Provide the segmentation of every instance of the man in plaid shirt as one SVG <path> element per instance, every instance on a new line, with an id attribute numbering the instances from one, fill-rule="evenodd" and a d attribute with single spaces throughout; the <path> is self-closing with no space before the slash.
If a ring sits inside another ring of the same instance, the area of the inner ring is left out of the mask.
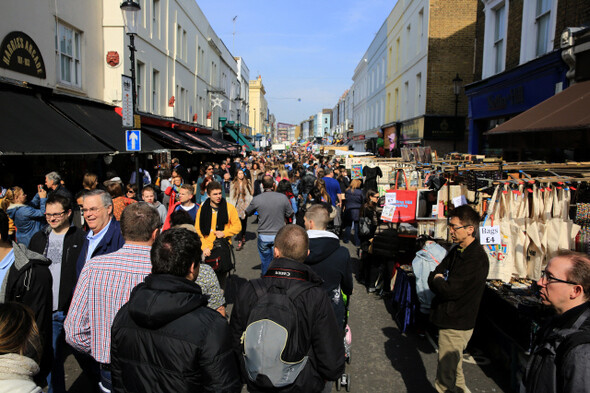
<path id="1" fill-rule="evenodd" d="M 103 392 L 111 392 L 110 363 L 111 326 L 117 312 L 128 300 L 132 289 L 151 273 L 150 251 L 155 238 L 159 232 L 160 220 L 158 212 L 146 203 L 142 202 L 130 205 L 124 210 L 121 219 L 121 230 L 125 243 L 121 250 L 90 259 L 82 269 L 65 323 L 66 341 L 76 349 L 92 356 L 100 365 L 100 381 L 99 386 Z"/>

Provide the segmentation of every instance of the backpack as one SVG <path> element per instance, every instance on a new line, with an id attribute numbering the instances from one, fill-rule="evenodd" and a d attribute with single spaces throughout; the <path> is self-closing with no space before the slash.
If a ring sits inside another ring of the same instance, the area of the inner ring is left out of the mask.
<path id="1" fill-rule="evenodd" d="M 590 330 L 580 330 L 583 324 L 590 316 L 590 309 L 586 309 L 578 318 L 571 328 L 565 329 L 559 329 L 552 332 L 544 338 L 541 344 L 534 348 L 532 360 L 527 366 L 526 371 L 526 379 L 521 387 L 521 392 L 537 391 L 541 390 L 544 392 L 558 392 L 557 386 L 558 382 L 557 377 L 558 371 L 562 366 L 564 360 L 571 350 L 577 346 L 583 344 L 590 343 Z"/>
<path id="2" fill-rule="evenodd" d="M 243 359 L 249 380 L 261 389 L 272 389 L 284 387 L 293 383 L 304 368 L 308 361 L 308 354 L 311 348 L 311 342 L 301 329 L 296 306 L 293 301 L 305 291 L 317 285 L 307 281 L 307 273 L 288 269 L 269 269 L 266 275 L 304 281 L 287 289 L 278 287 L 274 285 L 270 286 L 262 279 L 251 280 L 251 283 L 255 290 L 257 298 L 248 318 L 247 327 L 241 338 Z"/>

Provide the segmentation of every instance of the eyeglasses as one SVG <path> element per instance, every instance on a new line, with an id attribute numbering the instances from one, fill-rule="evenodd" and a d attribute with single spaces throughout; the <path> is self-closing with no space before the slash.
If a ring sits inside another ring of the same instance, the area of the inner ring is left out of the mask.
<path id="1" fill-rule="evenodd" d="M 98 212 L 101 209 L 105 207 L 106 206 L 103 206 L 99 207 L 94 207 L 86 209 L 81 209 L 81 210 L 83 214 L 90 213 L 94 214 Z"/>
<path id="2" fill-rule="evenodd" d="M 59 213 L 45 213 L 45 217 L 48 219 L 54 218 L 58 218 L 64 215 L 65 211 L 65 210 Z"/>
<path id="3" fill-rule="evenodd" d="M 473 225 L 469 225 L 459 226 L 449 225 L 449 229 L 453 230 L 454 231 L 472 226 Z"/>
<path id="4" fill-rule="evenodd" d="M 542 273 L 541 278 L 545 279 L 547 283 L 548 284 L 553 282 L 557 282 L 564 283 L 572 285 L 581 285 L 572 281 L 562 280 L 555 277 L 549 272 L 545 270 L 544 270 L 540 273 Z"/>
<path id="5" fill-rule="evenodd" d="M 211 167 L 207 168 L 207 170 L 214 170 L 212 169 L 214 168 Z"/>

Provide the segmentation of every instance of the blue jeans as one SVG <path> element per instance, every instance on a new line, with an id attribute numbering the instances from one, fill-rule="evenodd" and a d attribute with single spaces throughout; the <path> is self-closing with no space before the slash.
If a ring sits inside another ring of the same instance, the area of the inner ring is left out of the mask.
<path id="1" fill-rule="evenodd" d="M 99 387 L 101 392 L 106 393 L 110 393 L 112 390 L 112 383 L 111 372 L 110 370 L 106 370 L 101 368 L 100 371 L 100 380 Z"/>
<path id="2" fill-rule="evenodd" d="M 360 240 L 358 235 L 359 225 L 359 221 L 355 221 L 353 222 L 349 222 L 344 228 L 343 239 L 346 244 L 350 239 L 351 231 L 353 228 L 354 230 L 353 244 L 358 247 L 359 245 L 360 247 Z"/>
<path id="3" fill-rule="evenodd" d="M 276 235 L 263 235 L 259 234 L 258 239 L 257 245 L 261 261 L 261 276 L 264 276 L 274 256 L 274 242 Z"/>
<path id="4" fill-rule="evenodd" d="M 52 316 L 53 338 L 52 336 L 53 356 L 54 357 L 51 372 L 47 377 L 48 389 L 48 393 L 65 393 L 66 391 L 65 385 L 64 366 L 63 352 L 65 344 L 64 321 L 66 317 L 65 313 L 61 311 L 55 311 Z"/>

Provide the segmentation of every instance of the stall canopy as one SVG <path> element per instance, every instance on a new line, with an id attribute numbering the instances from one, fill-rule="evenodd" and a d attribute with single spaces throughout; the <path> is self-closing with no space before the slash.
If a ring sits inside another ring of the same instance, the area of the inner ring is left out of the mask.
<path id="1" fill-rule="evenodd" d="M 181 135 L 186 132 L 179 132 L 169 129 L 160 127 L 148 126 L 143 126 L 142 129 L 157 139 L 175 145 L 177 150 L 185 150 L 189 152 L 200 153 L 212 153 L 212 150 L 205 147 L 188 137 Z"/>
<path id="2" fill-rule="evenodd" d="M 125 132 L 122 126 L 122 119 L 115 111 L 114 107 L 98 103 L 65 97 L 55 96 L 49 100 L 54 106 L 79 125 L 92 134 L 98 139 L 121 153 L 126 153 Z M 144 132 L 141 139 L 141 152 L 148 152 L 161 151 L 173 147 L 172 145 L 159 143 Z"/>
<path id="3" fill-rule="evenodd" d="M 590 129 L 590 80 L 573 85 L 495 128 L 486 133 L 490 136 L 518 132 L 528 132 Z"/>
<path id="4" fill-rule="evenodd" d="M 31 154 L 90 154 L 113 153 L 113 148 L 102 143 L 87 132 L 48 105 L 40 98 L 40 94 L 36 95 L 32 90 L 0 84 L 0 112 L 2 116 L 2 127 L 0 127 L 0 154 L 12 155 Z"/>

